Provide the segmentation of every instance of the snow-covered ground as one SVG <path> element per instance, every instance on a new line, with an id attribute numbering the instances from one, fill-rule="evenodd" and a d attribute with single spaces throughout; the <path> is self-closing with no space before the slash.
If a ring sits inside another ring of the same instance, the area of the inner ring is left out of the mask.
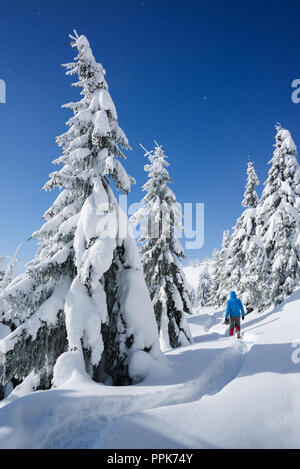
<path id="1" fill-rule="evenodd" d="M 75 374 L 61 387 L 48 391 L 30 392 L 30 377 L 21 390 L 17 388 L 8 398 L 0 403 L 0 448 L 213 448 L 300 448 L 300 288 L 287 301 L 273 310 L 260 315 L 248 315 L 242 325 L 243 341 L 228 337 L 228 332 L 223 324 L 223 312 L 205 309 L 188 318 L 195 344 L 166 352 L 167 363 L 165 368 L 150 369 L 147 379 L 141 384 L 128 387 L 112 387 L 93 383 L 83 375 Z"/>

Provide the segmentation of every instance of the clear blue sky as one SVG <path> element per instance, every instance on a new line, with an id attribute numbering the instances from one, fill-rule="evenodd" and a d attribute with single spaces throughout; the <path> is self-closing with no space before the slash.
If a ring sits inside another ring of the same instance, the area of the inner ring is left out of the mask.
<path id="1" fill-rule="evenodd" d="M 291 82 L 300 76 L 300 54 L 299 1 L 256 1 L 136 0 L 10 1 L 1 5 L 0 28 L 0 77 L 7 83 L 7 104 L 0 104 L 0 169 L 0 253 L 12 254 L 17 244 L 22 242 L 21 258 L 26 261 L 34 256 L 36 244 L 25 240 L 41 225 L 40 217 L 55 198 L 57 193 L 43 193 L 40 189 L 53 169 L 51 161 L 59 155 L 59 149 L 53 145 L 55 136 L 63 133 L 69 113 L 61 108 L 62 103 L 78 99 L 78 91 L 70 87 L 71 80 L 66 77 L 60 64 L 71 61 L 75 50 L 63 46 L 73 28 L 88 37 L 96 59 L 105 67 L 110 90 L 118 111 L 120 125 L 125 131 L 134 150 L 128 154 L 126 168 L 137 180 L 129 201 L 141 199 L 140 187 L 145 181 L 143 153 L 138 146 L 139 141 L 150 149 L 154 138 L 163 144 L 169 157 L 171 175 L 174 181 L 173 188 L 180 202 L 205 202 L 205 243 L 201 250 L 187 252 L 189 258 L 203 258 L 220 245 L 223 230 L 232 227 L 240 214 L 248 155 L 253 159 L 261 182 L 265 181 L 273 148 L 275 123 L 279 122 L 289 129 L 300 147 L 300 106 L 291 102 Z"/>

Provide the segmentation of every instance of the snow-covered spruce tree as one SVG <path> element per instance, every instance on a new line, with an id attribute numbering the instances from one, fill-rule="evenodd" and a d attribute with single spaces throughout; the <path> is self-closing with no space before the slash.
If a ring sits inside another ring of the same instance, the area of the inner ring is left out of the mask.
<path id="1" fill-rule="evenodd" d="M 263 309 L 265 305 L 264 300 L 264 293 L 266 273 L 266 253 L 263 245 L 257 233 L 256 213 L 259 202 L 259 198 L 256 191 L 256 186 L 260 185 L 252 162 L 249 162 L 247 172 L 248 177 L 242 205 L 246 209 L 242 216 L 243 218 L 243 226 L 246 234 L 242 245 L 242 249 L 245 256 L 244 261 L 244 273 L 240 281 L 239 289 L 242 295 L 242 299 L 248 313 L 255 309 L 259 311 Z"/>
<path id="2" fill-rule="evenodd" d="M 235 290 L 243 301 L 248 312 L 254 309 L 260 309 L 261 305 L 261 299 L 260 290 L 262 283 L 265 261 L 264 249 L 259 239 L 256 234 L 256 208 L 259 200 L 255 189 L 259 182 L 252 162 L 249 162 L 247 172 L 247 182 L 242 205 L 245 209 L 241 216 L 234 227 L 226 253 L 226 261 L 220 275 L 220 287 L 217 296 L 217 303 L 221 306 L 227 300 L 230 290 Z"/>
<path id="3" fill-rule="evenodd" d="M 211 285 L 210 294 L 209 305 L 212 306 L 216 306 L 216 296 L 219 286 L 219 264 L 220 252 L 216 247 L 213 251 L 212 256 L 210 263 L 210 267 Z"/>
<path id="4" fill-rule="evenodd" d="M 145 170 L 148 174 L 148 180 L 143 187 L 146 194 L 142 201 L 142 207 L 131 217 L 131 222 L 135 225 L 141 223 L 142 233 L 140 237 L 142 260 L 146 282 L 152 301 L 160 335 L 162 349 L 174 348 L 191 343 L 192 339 L 187 320 L 184 314 L 191 314 L 191 309 L 185 277 L 180 262 L 185 256 L 183 248 L 176 236 L 175 230 L 182 227 L 177 203 L 175 195 L 168 185 L 171 181 L 167 168 L 169 166 L 162 148 L 155 142 L 155 150 L 146 153 L 151 164 L 145 165 Z"/>
<path id="5" fill-rule="evenodd" d="M 208 268 L 207 264 L 205 264 L 202 269 L 199 275 L 198 283 L 196 293 L 196 302 L 197 306 L 202 307 L 203 307 L 207 306 L 211 297 L 211 291 L 212 281 Z"/>
<path id="6" fill-rule="evenodd" d="M 259 198 L 256 191 L 256 187 L 259 186 L 260 183 L 254 168 L 253 162 L 249 161 L 248 163 L 247 174 L 247 182 L 244 195 L 244 198 L 242 202 L 242 206 L 246 208 L 256 208 L 259 202 Z"/>
<path id="7" fill-rule="evenodd" d="M 0 342 L 0 382 L 5 383 L 14 378 L 21 381 L 32 372 L 38 377 L 38 388 L 50 388 L 54 369 L 54 386 L 68 378 L 74 369 L 87 372 L 93 379 L 116 385 L 125 385 L 142 380 L 150 359 L 162 360 L 153 308 L 145 282 L 136 243 L 130 235 L 120 236 L 120 218 L 128 220 L 121 213 L 109 183 L 109 176 L 117 187 L 127 194 L 133 181 L 127 174 L 119 159 L 125 157 L 119 146 L 129 149 L 128 140 L 118 124 L 116 109 L 109 93 L 104 70 L 100 63 L 96 63 L 87 38 L 75 33 L 70 44 L 79 51 L 75 61 L 66 65 L 68 75 L 78 75 L 77 87 L 81 88 L 82 100 L 64 105 L 74 113 L 67 123 L 68 131 L 56 139 L 57 144 L 62 147 L 62 154 L 54 163 L 62 165 L 61 169 L 52 173 L 44 188 L 48 191 L 58 187 L 62 190 L 53 204 L 45 213 L 46 223 L 33 236 L 39 243 L 39 249 L 34 260 L 27 264 L 26 272 L 11 282 L 3 294 L 10 309 L 5 318 L 14 330 L 10 335 Z"/>
<path id="8" fill-rule="evenodd" d="M 3 281 L 5 274 L 5 270 L 3 262 L 5 257 L 0 254 L 0 293 L 1 295 Z M 3 399 L 4 395 L 4 386 L 0 384 L 0 399 Z M 1 296 L 0 298 L 0 311 L 1 315 L 0 317 L 2 317 L 4 311 L 3 310 L 3 303 L 1 300 Z M 0 341 L 2 338 L 2 332 L 3 324 L 0 320 Z"/>
<path id="9" fill-rule="evenodd" d="M 9 257 L 9 261 L 5 267 L 3 262 L 4 258 L 1 254 L 0 256 L 0 294 L 9 284 L 12 280 L 15 270 L 17 264 L 18 264 L 19 260 L 17 256 L 20 248 L 20 244 L 15 252 L 14 256 L 13 257 Z"/>
<path id="10" fill-rule="evenodd" d="M 196 290 L 195 289 L 192 285 L 188 284 L 187 283 L 187 288 L 188 296 L 191 307 L 191 309 L 197 306 Z"/>
<path id="11" fill-rule="evenodd" d="M 13 257 L 8 257 L 9 261 L 5 267 L 4 262 L 4 256 L 0 255 L 0 326 L 2 334 L 0 330 L 0 341 L 4 336 L 3 330 L 7 336 L 7 331 L 10 331 L 9 327 L 5 323 L 5 314 L 7 311 L 7 305 L 3 298 L 2 293 L 12 280 L 15 270 L 16 266 L 19 261 L 18 257 L 17 257 L 19 249 L 20 249 L 20 245 L 19 245 Z"/>
<path id="12" fill-rule="evenodd" d="M 213 259 L 212 285 L 211 290 L 211 297 L 210 304 L 217 306 L 221 305 L 224 302 L 228 295 L 228 292 L 226 288 L 226 281 L 227 275 L 226 266 L 228 254 L 228 249 L 231 239 L 229 230 L 225 230 L 223 233 L 222 243 L 222 247 L 220 251 L 214 252 L 215 259 Z"/>
<path id="13" fill-rule="evenodd" d="M 1 287 L 4 277 L 5 273 L 4 262 L 3 264 L 4 258 L 4 256 L 0 254 L 0 290 L 1 292 Z"/>
<path id="14" fill-rule="evenodd" d="M 265 297 L 266 303 L 280 303 L 284 298 L 292 293 L 300 278 L 300 171 L 297 159 L 297 149 L 289 131 L 277 124 L 276 144 L 270 168 L 260 203 L 257 209 L 258 232 L 265 247 L 267 255 L 267 281 L 265 287 Z"/>
<path id="15" fill-rule="evenodd" d="M 245 234 L 242 228 L 243 220 L 239 218 L 234 228 L 226 254 L 226 262 L 224 262 L 220 275 L 220 286 L 217 295 L 217 303 L 219 306 L 223 305 L 226 300 L 229 296 L 229 292 L 232 290 L 236 290 L 240 295 L 240 284 L 244 266 L 244 254 L 242 250 L 242 244 Z"/>
<path id="16" fill-rule="evenodd" d="M 19 260 L 18 260 L 17 256 L 20 246 L 16 250 L 14 257 L 8 259 L 10 259 L 6 266 L 4 264 L 4 256 L 0 255 L 0 340 L 4 339 L 8 335 L 10 334 L 11 330 L 9 326 L 5 324 L 4 317 L 6 310 L 6 305 L 3 300 L 1 296 L 2 292 L 5 288 L 11 281 L 14 274 L 15 268 Z M 6 386 L 0 384 L 0 399 L 4 398 L 8 391 L 9 393 L 13 385 L 8 382 Z"/>

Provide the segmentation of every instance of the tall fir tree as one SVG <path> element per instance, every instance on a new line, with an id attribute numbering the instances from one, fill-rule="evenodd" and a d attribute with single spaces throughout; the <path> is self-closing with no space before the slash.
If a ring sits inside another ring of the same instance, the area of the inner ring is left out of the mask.
<path id="1" fill-rule="evenodd" d="M 0 254 L 0 286 L 2 282 L 5 274 L 4 261 L 4 256 Z"/>
<path id="2" fill-rule="evenodd" d="M 210 267 L 211 285 L 210 294 L 209 305 L 211 306 L 215 306 L 217 305 L 216 296 L 217 298 L 217 293 L 219 286 L 219 266 L 220 252 L 216 247 L 213 251 L 212 256 L 210 263 Z"/>
<path id="3" fill-rule="evenodd" d="M 3 324 L 3 319 L 5 322 L 4 316 L 7 311 L 7 306 L 3 298 L 2 293 L 12 280 L 15 273 L 16 267 L 19 261 L 18 257 L 18 253 L 21 245 L 20 244 L 17 248 L 13 257 L 7 256 L 9 260 L 5 265 L 4 261 L 5 257 L 0 254 L 0 324 L 2 328 L 2 333 L 0 333 L 1 340 L 4 336 L 3 331 L 5 330 L 7 336 L 7 331 L 10 330 L 7 326 Z"/>
<path id="4" fill-rule="evenodd" d="M 253 162 L 249 161 L 248 163 L 247 174 L 247 182 L 244 195 L 244 198 L 242 202 L 242 206 L 248 208 L 256 208 L 259 202 L 259 198 L 256 191 L 256 187 L 259 186 L 260 183 L 254 168 Z"/>
<path id="5" fill-rule="evenodd" d="M 188 284 L 187 285 L 187 289 L 189 301 L 192 309 L 197 306 L 197 301 L 196 290 L 192 285 Z"/>
<path id="6" fill-rule="evenodd" d="M 4 263 L 4 256 L 0 255 L 0 294 L 9 284 L 12 281 L 15 270 L 17 265 L 19 261 L 18 257 L 18 253 L 21 246 L 20 244 L 17 248 L 13 257 L 8 257 L 9 261 L 6 266 L 5 268 Z"/>
<path id="7" fill-rule="evenodd" d="M 0 343 L 0 382 L 5 383 L 14 378 L 21 381 L 33 371 L 38 378 L 38 388 L 50 388 L 54 371 L 54 385 L 58 384 L 57 377 L 66 364 L 73 369 L 84 370 L 94 379 L 116 385 L 126 385 L 143 379 L 145 370 L 142 364 L 151 359 L 162 360 L 153 308 L 145 282 L 136 243 L 130 234 L 120 234 L 124 229 L 120 220 L 128 220 L 121 212 L 109 182 L 110 177 L 117 188 L 127 193 L 134 181 L 126 172 L 120 161 L 126 157 L 120 147 L 129 148 L 128 140 L 118 124 L 116 109 L 109 93 L 104 70 L 100 63 L 96 63 L 87 38 L 74 32 L 71 45 L 79 51 L 73 62 L 65 65 L 68 75 L 78 75 L 78 81 L 74 84 L 81 89 L 82 100 L 64 105 L 74 113 L 67 123 L 68 130 L 55 141 L 62 149 L 62 155 L 53 163 L 62 165 L 61 169 L 50 174 L 50 179 L 44 186 L 44 190 L 63 189 L 44 216 L 46 223 L 32 236 L 40 242 L 36 258 L 27 264 L 26 272 L 11 282 L 4 292 L 4 298 L 9 308 L 5 319 L 14 331 Z M 143 360 L 143 355 L 147 355 L 149 360 Z"/>
<path id="8" fill-rule="evenodd" d="M 264 247 L 257 233 L 256 213 L 259 202 L 259 198 L 256 191 L 256 187 L 260 184 L 252 162 L 248 162 L 247 177 L 248 175 L 244 198 L 241 205 L 246 208 L 243 214 L 243 225 L 245 232 L 245 237 L 242 244 L 242 248 L 244 255 L 243 261 L 245 265 L 239 286 L 239 292 L 241 293 L 243 302 L 248 313 L 254 310 L 261 311 L 265 305 L 264 300 L 264 289 L 263 285 L 266 273 L 266 255 Z"/>
<path id="9" fill-rule="evenodd" d="M 226 268 L 228 255 L 228 251 L 231 240 L 230 231 L 226 229 L 223 233 L 222 244 L 221 250 L 219 252 L 216 261 L 216 267 L 213 274 L 213 283 L 211 291 L 212 299 L 212 304 L 217 305 L 222 304 L 228 296 L 228 289 L 226 289 L 226 285 L 227 273 Z"/>
<path id="10" fill-rule="evenodd" d="M 3 301 L 1 293 L 8 285 L 12 280 L 15 270 L 16 266 L 19 261 L 17 256 L 21 245 L 19 245 L 13 257 L 9 257 L 9 262 L 4 266 L 4 256 L 0 255 L 0 341 L 2 340 L 10 334 L 11 330 L 9 326 L 3 322 L 5 313 L 7 311 L 5 302 Z M 0 399 L 2 399 L 11 391 L 12 387 L 12 383 L 6 383 L 6 385 L 0 384 Z"/>
<path id="11" fill-rule="evenodd" d="M 183 248 L 176 236 L 175 229 L 181 229 L 180 213 L 175 195 L 168 185 L 172 182 L 167 169 L 169 165 L 162 147 L 155 142 L 155 151 L 145 152 L 148 157 L 150 164 L 145 165 L 145 170 L 148 174 L 148 180 L 143 187 L 146 194 L 142 201 L 142 206 L 131 219 L 132 223 L 136 225 L 141 223 L 142 233 L 140 237 L 142 260 L 146 281 L 153 304 L 161 341 L 161 345 L 163 349 L 173 348 L 192 343 L 192 338 L 185 314 L 191 314 L 191 307 L 185 277 L 180 262 L 185 256 Z"/>
<path id="12" fill-rule="evenodd" d="M 267 265 L 266 269 L 267 277 L 264 288 L 266 304 L 282 302 L 284 298 L 292 293 L 300 278 L 300 171 L 297 156 L 297 149 L 289 131 L 277 124 L 275 149 L 273 157 L 270 161 L 271 166 L 260 203 L 257 209 L 258 232 L 266 250 L 267 258 Z"/>
<path id="13" fill-rule="evenodd" d="M 2 286 L 5 275 L 4 256 L 0 254 L 0 295 L 3 288 Z M 0 340 L 1 340 L 7 335 L 2 332 L 3 328 L 3 326 L 5 327 L 2 323 L 2 317 L 4 313 L 4 306 L 0 296 Z M 4 399 L 4 386 L 0 384 L 0 399 Z"/>
<path id="14" fill-rule="evenodd" d="M 265 255 L 263 246 L 256 233 L 256 210 L 259 200 L 256 190 L 259 182 L 252 162 L 249 161 L 247 171 L 247 182 L 242 205 L 245 209 L 233 229 L 233 232 L 226 253 L 226 259 L 220 274 L 220 288 L 217 295 L 217 301 L 218 305 L 222 306 L 228 297 L 231 290 L 235 290 L 243 301 L 248 312 L 254 309 L 260 309 L 262 305 L 261 291 L 260 289 L 265 267 Z"/>
<path id="15" fill-rule="evenodd" d="M 210 298 L 211 298 L 211 292 L 212 280 L 209 272 L 207 263 L 206 262 L 203 266 L 199 275 L 197 288 L 196 291 L 196 302 L 197 306 L 202 307 L 208 306 Z"/>

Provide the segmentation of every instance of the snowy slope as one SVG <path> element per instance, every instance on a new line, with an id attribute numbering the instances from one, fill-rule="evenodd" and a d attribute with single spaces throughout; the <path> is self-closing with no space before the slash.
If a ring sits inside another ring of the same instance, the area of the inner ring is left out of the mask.
<path id="1" fill-rule="evenodd" d="M 201 345 L 198 349 L 200 362 L 213 348 L 213 354 L 217 352 L 217 343 L 227 342 L 227 346 L 231 346 L 232 355 L 226 357 L 227 349 L 223 350 L 223 354 L 219 369 L 221 375 L 216 374 L 211 384 L 211 389 L 200 399 L 196 399 L 192 402 L 137 413 L 123 417 L 116 422 L 111 433 L 107 438 L 106 445 L 112 448 L 115 441 L 120 447 L 131 447 L 139 434 L 139 441 L 147 441 L 147 447 L 244 448 L 300 448 L 300 382 L 299 378 L 300 366 L 300 290 L 290 300 L 271 314 L 264 314 L 263 318 L 255 317 L 247 318 L 244 330 L 244 340 L 241 344 L 234 339 L 216 339 L 221 330 L 221 326 L 215 326 L 209 317 L 204 318 L 210 333 L 202 343 L 202 336 L 197 338 Z M 197 323 L 202 322 L 201 316 L 190 319 Z"/>
<path id="2" fill-rule="evenodd" d="M 208 269 L 210 266 L 210 260 L 208 259 L 203 261 L 197 265 L 198 264 L 191 264 L 183 268 L 184 273 L 188 284 L 196 290 L 197 288 L 200 274 L 201 274 L 207 265 Z"/>
<path id="3" fill-rule="evenodd" d="M 6 400 L 1 402 L 0 415 L 0 448 L 228 448 L 281 448 L 300 447 L 300 379 L 300 288 L 284 303 L 272 311 L 259 315 L 248 315 L 243 324 L 244 338 L 242 342 L 226 337 L 226 326 L 222 325 L 223 312 L 206 311 L 188 318 L 195 344 L 167 352 L 168 367 L 151 368 L 147 379 L 141 384 L 129 387 L 112 387 L 96 384 L 83 375 L 76 374 L 63 386 L 54 390 L 30 393 L 30 379 L 27 383 L 29 389 L 16 389 Z"/>

